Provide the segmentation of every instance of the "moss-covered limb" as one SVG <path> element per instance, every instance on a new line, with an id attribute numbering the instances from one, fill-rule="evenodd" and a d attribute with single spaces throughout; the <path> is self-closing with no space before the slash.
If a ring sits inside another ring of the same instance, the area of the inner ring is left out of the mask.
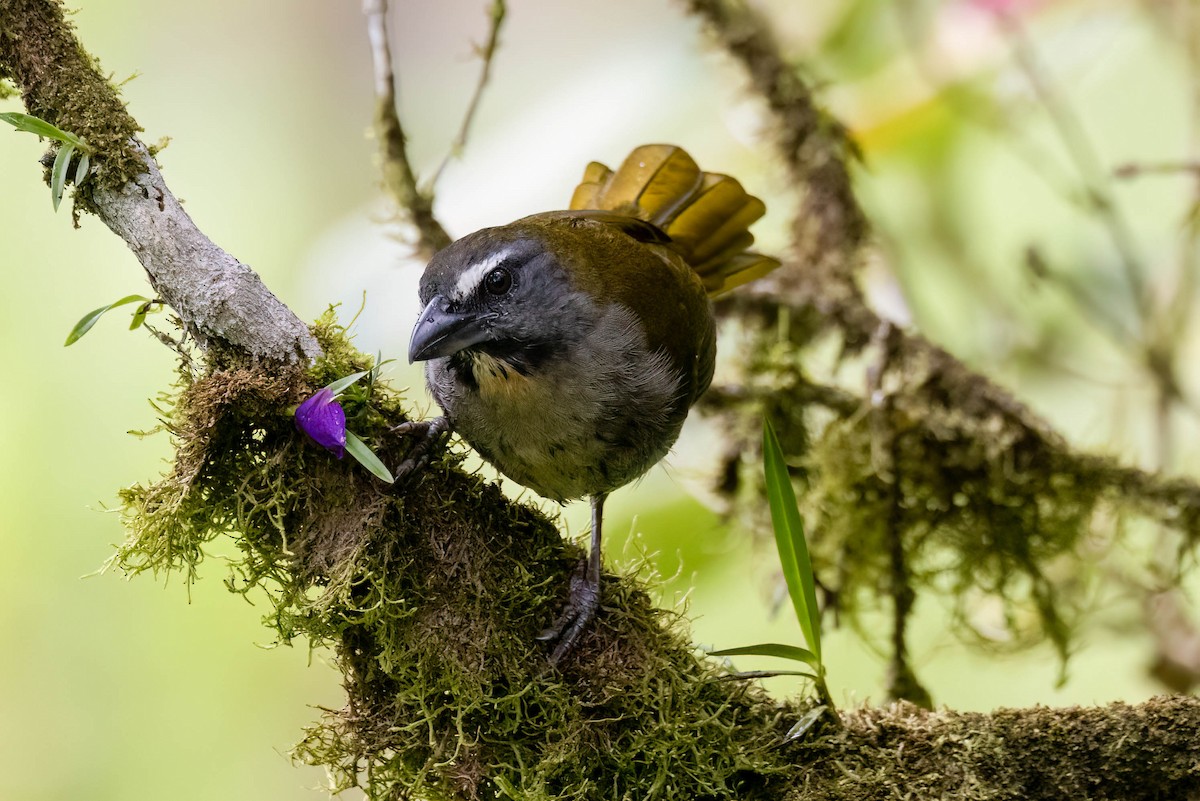
<path id="1" fill-rule="evenodd" d="M 114 87 L 101 74 L 97 64 L 77 40 L 58 0 L 0 0 L 0 77 L 15 82 L 30 113 L 84 138 L 93 150 L 94 173 L 76 194 L 77 207 L 95 213 L 133 249 L 159 296 L 175 310 L 191 335 L 216 353 L 263 362 L 311 362 L 320 352 L 306 325 L 287 309 L 252 272 L 202 233 L 174 198 L 145 147 L 135 139 L 139 126 L 127 112 Z"/>
<path id="2" fill-rule="evenodd" d="M 1005 602 L 1008 647 L 1022 647 L 1048 637 L 1065 663 L 1074 625 L 1093 600 L 1106 554 L 1128 527 L 1098 538 L 1095 523 L 1140 516 L 1180 531 L 1194 546 L 1200 533 L 1200 488 L 1192 479 L 1163 477 L 1123 465 L 1111 457 L 1081 453 L 999 388 L 929 345 L 932 359 L 917 359 L 909 345 L 914 338 L 892 331 L 892 354 L 874 389 L 859 393 L 815 384 L 802 367 L 802 345 L 765 328 L 759 332 L 762 351 L 748 369 L 748 384 L 725 387 L 709 402 L 709 409 L 727 417 L 721 426 L 734 438 L 756 426 L 762 413 L 770 415 L 805 491 L 802 495 L 817 572 L 837 607 L 851 621 L 879 606 L 880 588 L 890 587 L 894 599 L 906 581 L 917 591 L 934 591 L 950 597 L 967 640 L 978 638 L 977 613 L 999 599 Z M 720 489 L 730 493 L 744 515 L 760 515 L 761 475 L 752 434 L 742 434 L 739 462 L 722 471 Z M 903 548 L 904 582 L 897 579 L 895 546 Z"/>
<path id="3" fill-rule="evenodd" d="M 767 784 L 795 769 L 778 744 L 794 717 L 753 686 L 720 680 L 720 667 L 696 655 L 673 614 L 653 608 L 635 580 L 605 575 L 601 611 L 561 670 L 553 670 L 536 635 L 556 613 L 582 552 L 565 542 L 544 514 L 504 498 L 497 488 L 449 463 L 438 463 L 403 487 L 388 488 L 349 460 L 339 461 L 302 439 L 284 409 L 330 379 L 368 365 L 326 327 L 320 337 L 328 356 L 314 372 L 270 376 L 248 368 L 221 369 L 186 384 L 165 417 L 180 453 L 172 473 L 153 485 L 134 487 L 123 494 L 131 536 L 116 560 L 125 570 L 192 571 L 214 538 L 232 534 L 240 549 L 230 584 L 239 591 L 265 589 L 273 607 L 267 621 L 288 641 L 297 637 L 334 647 L 346 678 L 348 705 L 315 728 L 298 750 L 303 759 L 328 766 L 339 784 L 369 783 L 373 797 L 496 797 L 505 786 L 522 798 L 768 798 Z M 349 425 L 389 464 L 401 462 L 412 442 L 391 432 L 405 418 L 401 398 L 378 384 L 365 402 L 347 406 Z"/>
<path id="4" fill-rule="evenodd" d="M 786 259 L 779 281 L 758 292 L 745 291 L 723 303 L 723 314 L 739 318 L 760 332 L 763 349 L 775 347 L 780 315 L 790 317 L 795 356 L 820 331 L 833 331 L 850 353 L 866 346 L 885 323 L 855 288 L 853 272 L 869 242 L 869 228 L 852 190 L 848 166 L 855 150 L 844 128 L 821 110 L 793 64 L 780 54 L 767 23 L 741 0 L 689 0 L 688 7 L 709 22 L 717 42 L 745 67 L 755 91 L 766 100 L 777 121 L 774 132 L 777 149 L 806 199 L 794 223 L 795 252 Z M 1078 452 L 1009 392 L 916 333 L 893 330 L 888 338 L 892 373 L 906 377 L 895 391 L 906 395 L 910 425 L 942 441 L 951 429 L 958 445 L 984 451 L 986 438 L 1020 439 L 1064 473 L 1077 476 L 1081 484 L 1097 487 L 1163 524 L 1185 531 L 1194 543 L 1200 536 L 1200 484 L 1189 478 L 1164 476 L 1121 465 L 1113 459 Z M 804 410 L 817 403 L 848 418 L 864 407 L 864 399 L 803 380 L 770 385 L 770 406 Z M 770 375 L 749 376 L 746 383 L 760 388 L 772 381 Z M 742 388 L 730 386 L 726 394 L 745 394 Z M 929 454 L 931 459 L 942 455 L 939 448 Z"/>
<path id="5" fill-rule="evenodd" d="M 372 798 L 659 799 L 871 799 L 889 797 L 894 788 L 929 790 L 919 798 L 1060 798 L 1085 785 L 1093 798 L 1181 797 L 1196 784 L 1200 703 L 1186 698 L 1095 710 L 1026 710 L 987 715 L 924 714 L 905 707 L 850 712 L 844 732 L 817 732 L 800 743 L 780 744 L 802 710 L 771 700 L 754 685 L 733 681 L 689 644 L 683 621 L 652 606 L 635 579 L 605 575 L 601 612 L 559 670 L 551 669 L 536 634 L 554 614 L 581 555 L 538 510 L 506 500 L 497 488 L 444 459 L 399 488 L 380 484 L 350 460 L 340 461 L 302 439 L 284 409 L 331 379 L 369 366 L 327 318 L 317 330 L 327 357 L 313 369 L 269 375 L 246 367 L 215 370 L 198 379 L 185 378 L 180 396 L 163 412 L 180 454 L 171 474 L 151 486 L 132 487 L 124 496 L 131 536 L 117 560 L 127 570 L 191 570 L 215 537 L 232 536 L 241 552 L 231 563 L 231 588 L 269 598 L 267 621 L 285 642 L 298 638 L 334 648 L 349 693 L 345 708 L 328 712 L 297 748 L 299 758 L 328 768 L 338 787 L 364 785 Z M 346 408 L 350 425 L 389 465 L 402 460 L 412 443 L 392 431 L 405 417 L 403 399 L 380 384 Z M 1130 765 L 1147 765 L 1135 778 Z"/>
<path id="6" fill-rule="evenodd" d="M 141 159 L 133 144 L 140 127 L 127 112 L 116 91 L 100 72 L 97 61 L 84 50 L 64 16 L 62 4 L 56 0 L 0 0 L 0 78 L 8 78 L 18 87 L 28 112 L 84 138 L 96 153 L 92 180 L 115 188 L 143 172 Z"/>
<path id="7" fill-rule="evenodd" d="M 775 146 L 804 200 L 793 226 L 795 248 L 773 278 L 750 286 L 719 304 L 721 316 L 738 320 L 753 332 L 743 373 L 713 394 L 707 405 L 722 412 L 728 453 L 736 454 L 720 473 L 718 490 L 743 501 L 742 510 L 761 506 L 757 459 L 741 456 L 756 453 L 758 419 L 765 411 L 774 420 L 798 478 L 808 484 L 807 504 L 822 576 L 840 608 L 852 614 L 863 604 L 877 604 L 880 587 L 891 587 L 894 600 L 905 593 L 896 580 L 895 544 L 913 587 L 933 585 L 954 595 L 964 622 L 979 594 L 1010 600 L 1011 634 L 1022 645 L 1039 633 L 1050 637 L 1065 662 L 1072 623 L 1088 589 L 1086 568 L 1063 570 L 1099 517 L 1134 513 L 1181 532 L 1193 547 L 1200 538 L 1200 484 L 1189 478 L 1160 476 L 1120 464 L 1117 459 L 1080 452 L 1006 390 L 918 334 L 893 328 L 868 306 L 854 280 L 870 244 L 868 227 L 854 195 L 847 166 L 855 151 L 844 130 L 822 112 L 793 64 L 781 55 L 765 20 L 740 0 L 689 0 L 688 8 L 709 23 L 716 41 L 741 63 L 775 118 Z M 862 366 L 871 367 L 878 332 L 887 329 L 887 375 L 881 389 L 887 400 L 887 439 L 877 436 L 874 392 L 824 386 L 808 378 L 801 367 L 811 344 L 833 338 L 845 357 L 866 356 Z M 883 470 L 880 457 L 890 441 L 896 462 Z"/>
<path id="8" fill-rule="evenodd" d="M 807 765 L 802 781 L 787 798 L 832 801 L 869 801 L 907 797 L 924 801 L 1031 801 L 1090 798 L 1099 801 L 1149 801 L 1200 798 L 1200 701 L 1192 697 L 1163 697 L 1138 705 L 1117 704 L 1100 708 L 998 710 L 992 714 L 925 711 L 908 704 L 846 712 L 845 731 L 798 750 L 797 759 Z"/>

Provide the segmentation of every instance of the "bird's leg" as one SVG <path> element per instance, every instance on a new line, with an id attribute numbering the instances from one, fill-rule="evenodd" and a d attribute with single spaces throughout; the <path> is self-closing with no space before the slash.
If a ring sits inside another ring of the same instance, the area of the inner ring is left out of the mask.
<path id="1" fill-rule="evenodd" d="M 426 464 L 429 460 L 432 447 L 451 430 L 450 422 L 444 415 L 430 420 L 404 422 L 392 428 L 392 432 L 404 436 L 413 435 L 419 438 L 411 447 L 405 460 L 393 471 L 395 480 L 398 482 Z"/>
<path id="2" fill-rule="evenodd" d="M 552 625 L 538 635 L 538 639 L 544 641 L 556 641 L 555 647 L 549 658 L 550 664 L 555 665 L 569 652 L 598 607 L 600 590 L 600 560 L 603 506 L 607 494 L 602 493 L 591 496 L 591 538 L 589 554 L 572 577 L 570 584 L 570 594 L 566 604 Z"/>

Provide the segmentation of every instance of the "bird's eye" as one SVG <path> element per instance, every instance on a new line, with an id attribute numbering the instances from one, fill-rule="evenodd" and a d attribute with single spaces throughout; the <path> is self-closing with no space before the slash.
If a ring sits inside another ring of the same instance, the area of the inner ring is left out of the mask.
<path id="1" fill-rule="evenodd" d="M 513 282 L 512 274 L 506 267 L 498 267 L 488 273 L 484 279 L 483 285 L 490 294 L 497 295 L 502 295 L 507 293 L 511 289 Z"/>

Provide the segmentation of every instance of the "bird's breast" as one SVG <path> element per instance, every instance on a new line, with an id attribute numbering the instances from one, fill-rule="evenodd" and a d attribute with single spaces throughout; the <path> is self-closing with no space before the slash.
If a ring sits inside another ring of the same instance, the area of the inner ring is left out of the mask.
<path id="1" fill-rule="evenodd" d="M 650 348 L 633 314 L 616 303 L 602 310 L 585 336 L 560 348 L 533 368 L 524 363 L 520 369 L 502 358 L 477 351 L 453 364 L 448 358 L 430 361 L 427 374 L 430 389 L 462 437 L 505 475 L 547 497 L 562 501 L 613 490 L 637 478 L 661 459 L 676 439 L 688 409 L 680 370 L 663 351 Z"/>

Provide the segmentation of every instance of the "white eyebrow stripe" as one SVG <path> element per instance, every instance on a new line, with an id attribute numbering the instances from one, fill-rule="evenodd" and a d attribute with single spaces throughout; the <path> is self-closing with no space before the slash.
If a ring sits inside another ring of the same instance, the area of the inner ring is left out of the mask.
<path id="1" fill-rule="evenodd" d="M 463 300 L 475 292 L 485 275 L 506 259 L 510 254 L 513 248 L 506 248 L 490 255 L 485 259 L 470 266 L 461 274 L 451 292 L 454 299 L 459 301 Z"/>

